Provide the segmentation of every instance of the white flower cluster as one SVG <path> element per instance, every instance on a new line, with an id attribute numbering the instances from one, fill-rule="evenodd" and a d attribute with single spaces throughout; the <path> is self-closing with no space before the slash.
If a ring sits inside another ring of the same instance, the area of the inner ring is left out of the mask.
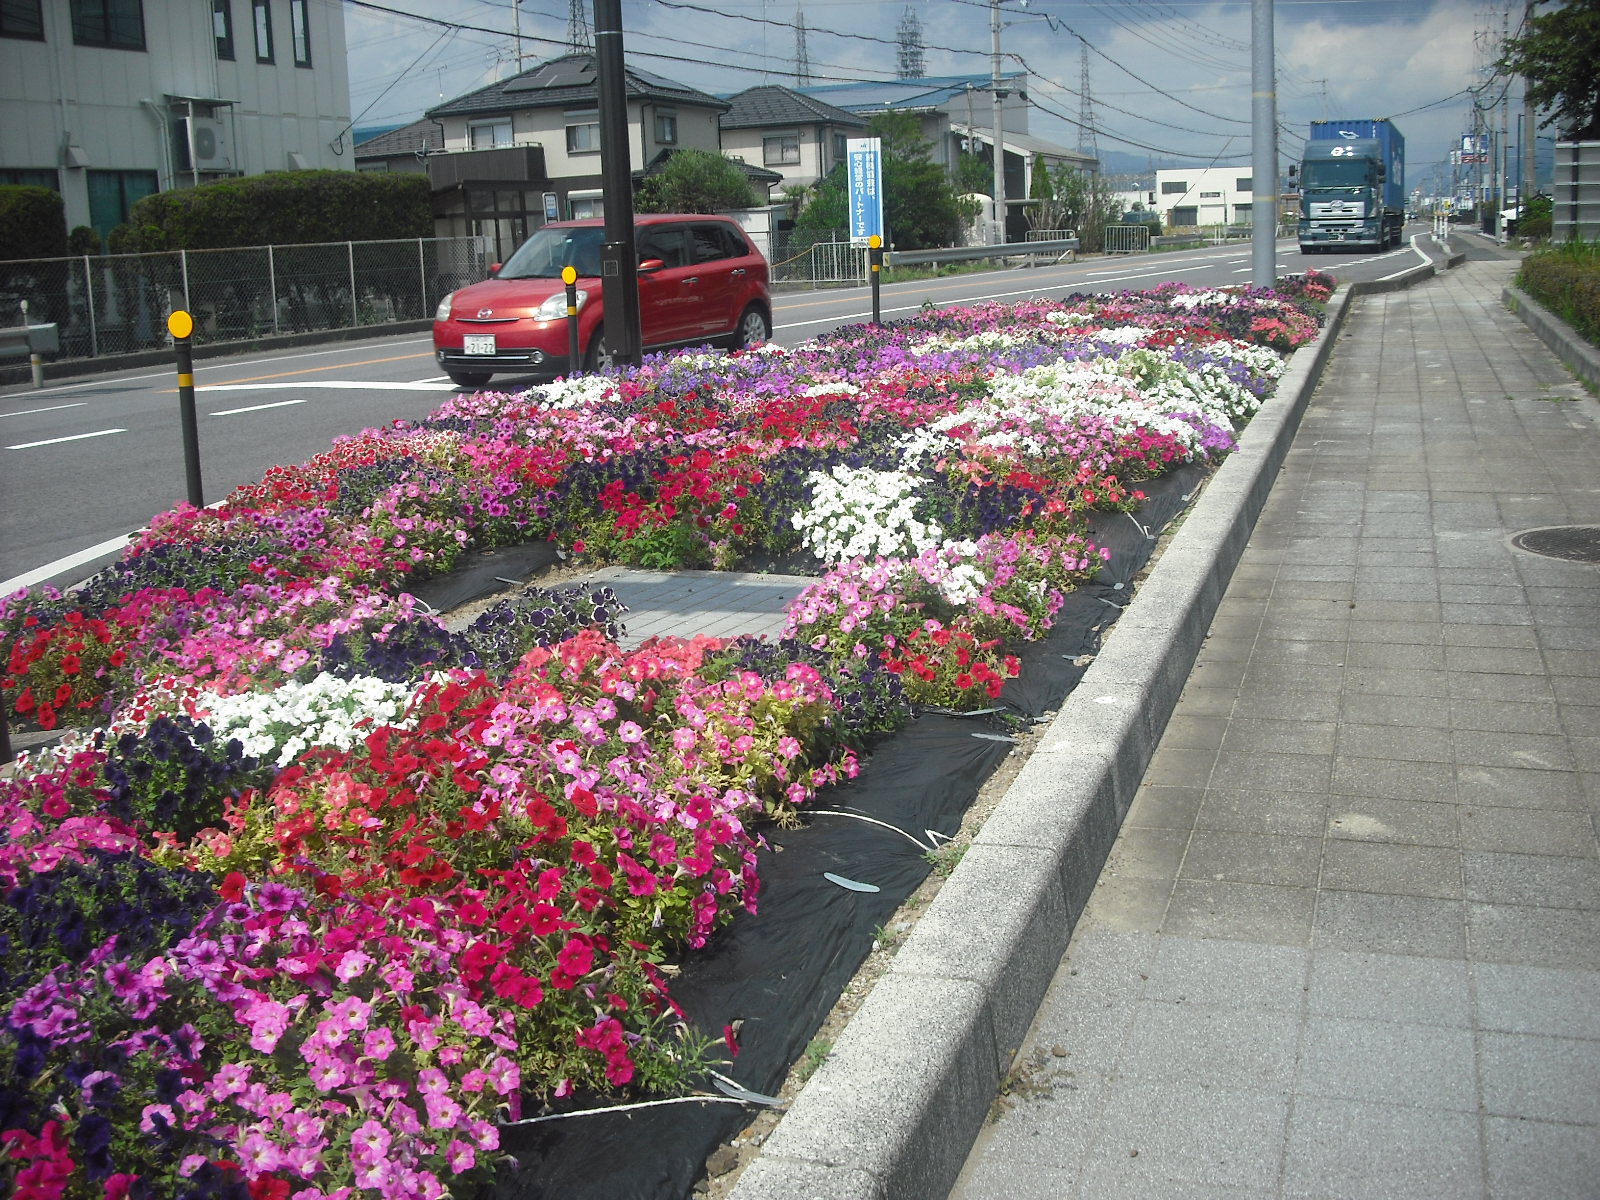
<path id="1" fill-rule="evenodd" d="M 1068 421 L 1084 416 L 1102 417 L 1118 424 L 1136 425 L 1170 436 L 1193 454 L 1200 450 L 1200 435 L 1194 427 L 1176 414 L 1196 412 L 1198 406 L 1174 395 L 1144 394 L 1127 379 L 1097 363 L 1057 363 L 1030 368 L 1014 376 L 997 376 L 991 383 L 991 401 L 1001 413 L 1016 407 L 1051 413 L 1059 420 Z"/>
<path id="2" fill-rule="evenodd" d="M 377 725 L 409 725 L 402 719 L 412 695 L 412 687 L 363 676 L 347 680 L 323 672 L 305 684 L 290 681 L 267 693 L 247 693 L 225 697 L 202 692 L 194 706 L 219 739 L 238 738 L 246 753 L 269 765 L 286 766 L 311 746 L 347 749 Z"/>
<path id="3" fill-rule="evenodd" d="M 1191 310 L 1205 304 L 1225 304 L 1237 298 L 1222 290 L 1208 291 L 1187 293 L 1181 292 L 1175 293 L 1167 297 L 1168 304 L 1173 308 Z"/>
<path id="4" fill-rule="evenodd" d="M 582 374 L 530 388 L 527 393 L 537 397 L 544 408 L 561 410 L 589 408 L 615 399 L 618 393 L 615 379 L 602 374 Z"/>
<path id="5" fill-rule="evenodd" d="M 1139 349 L 1126 352 L 1116 360 L 1115 370 L 1135 382 L 1141 393 L 1166 412 L 1192 411 L 1201 414 L 1211 424 L 1224 428 L 1232 419 L 1248 417 L 1259 408 L 1260 399 L 1235 383 L 1219 367 L 1207 366 L 1197 371 L 1164 355 L 1149 350 Z"/>
<path id="6" fill-rule="evenodd" d="M 806 397 L 848 395 L 853 396 L 859 394 L 861 390 L 859 386 L 846 380 L 837 380 L 809 385 L 800 394 Z"/>
<path id="7" fill-rule="evenodd" d="M 978 543 L 970 540 L 944 542 L 940 547 L 937 556 L 924 555 L 917 560 L 917 569 L 922 576 L 937 587 L 948 602 L 957 607 L 965 607 L 981 596 L 989 580 L 988 574 L 973 561 L 978 551 Z"/>
<path id="8" fill-rule="evenodd" d="M 914 555 L 940 542 L 943 533 L 939 526 L 921 521 L 915 514 L 922 480 L 905 472 L 850 468 L 840 465 L 827 472 L 813 472 L 807 480 L 812 496 L 811 505 L 796 512 L 792 520 L 808 550 L 830 565 L 859 557 Z"/>

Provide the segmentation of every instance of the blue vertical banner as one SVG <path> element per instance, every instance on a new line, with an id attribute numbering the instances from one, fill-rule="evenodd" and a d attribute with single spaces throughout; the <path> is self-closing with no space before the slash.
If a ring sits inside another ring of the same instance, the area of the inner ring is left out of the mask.
<path id="1" fill-rule="evenodd" d="M 847 143 L 847 165 L 849 181 L 850 236 L 852 244 L 864 244 L 873 236 L 884 237 L 882 197 L 882 159 L 880 138 L 850 138 Z"/>

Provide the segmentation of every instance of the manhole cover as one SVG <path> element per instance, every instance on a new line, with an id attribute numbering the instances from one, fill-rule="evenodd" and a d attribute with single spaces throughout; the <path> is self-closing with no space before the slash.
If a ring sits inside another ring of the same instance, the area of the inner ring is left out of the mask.
<path id="1" fill-rule="evenodd" d="M 1541 555 L 1576 562 L 1600 563 L 1600 526 L 1586 526 L 1551 527 L 1525 531 L 1513 537 L 1512 542 L 1516 547 Z"/>

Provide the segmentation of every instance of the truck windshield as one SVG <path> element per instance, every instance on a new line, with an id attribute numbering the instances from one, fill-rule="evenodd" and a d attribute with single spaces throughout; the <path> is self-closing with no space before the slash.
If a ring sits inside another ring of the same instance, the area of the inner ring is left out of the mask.
<path id="1" fill-rule="evenodd" d="M 1371 163 L 1361 159 L 1330 160 L 1310 161 L 1304 164 L 1302 186 L 1304 191 L 1357 188 L 1371 186 Z"/>
<path id="2" fill-rule="evenodd" d="M 600 273 L 600 248 L 604 238 L 604 228 L 596 227 L 560 228 L 545 227 L 537 231 L 512 254 L 498 274 L 497 278 L 559 278 L 562 268 L 571 264 L 581 276 L 598 277 Z"/>

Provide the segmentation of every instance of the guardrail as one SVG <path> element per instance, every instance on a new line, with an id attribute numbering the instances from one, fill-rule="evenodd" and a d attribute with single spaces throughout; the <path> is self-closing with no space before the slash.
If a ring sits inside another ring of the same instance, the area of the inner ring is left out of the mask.
<path id="1" fill-rule="evenodd" d="M 983 246 L 953 247 L 913 251 L 891 251 L 885 255 L 886 266 L 890 268 L 918 265 L 936 265 L 948 262 L 1024 257 L 1029 258 L 1048 256 L 1060 257 L 1079 250 L 1080 239 L 1074 237 L 1013 243 L 1003 243 Z"/>

